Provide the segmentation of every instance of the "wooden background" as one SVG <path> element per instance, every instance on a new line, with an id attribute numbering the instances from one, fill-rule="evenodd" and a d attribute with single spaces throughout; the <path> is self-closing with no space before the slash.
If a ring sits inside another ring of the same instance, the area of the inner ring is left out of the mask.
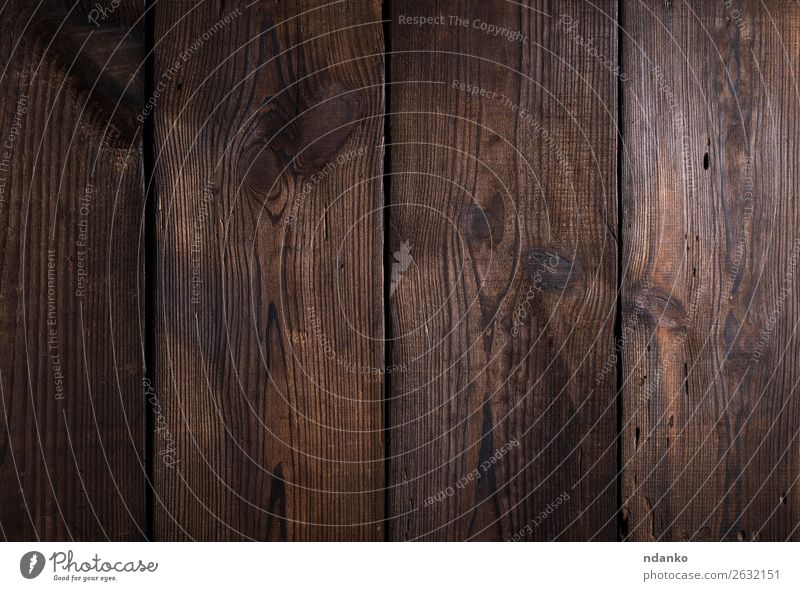
<path id="1" fill-rule="evenodd" d="M 8 1 L 0 9 L 0 332 L 0 535 L 6 540 L 636 540 L 800 541 L 800 419 L 798 346 L 800 233 L 799 124 L 800 4 L 782 0 L 684 1 L 345 0 L 45 2 Z"/>

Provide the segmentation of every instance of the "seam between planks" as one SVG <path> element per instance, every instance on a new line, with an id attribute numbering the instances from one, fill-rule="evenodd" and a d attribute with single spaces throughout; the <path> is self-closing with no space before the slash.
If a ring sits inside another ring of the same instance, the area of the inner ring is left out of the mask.
<path id="1" fill-rule="evenodd" d="M 624 122 L 624 91 L 622 77 L 617 75 L 617 135 L 616 180 L 617 229 L 616 244 L 617 251 L 616 272 L 616 304 L 614 334 L 614 349 L 622 342 L 623 308 L 622 304 L 624 268 L 623 243 L 624 222 L 623 217 L 623 194 Z M 627 534 L 627 526 L 623 511 L 624 504 L 623 495 L 623 436 L 624 372 L 622 347 L 620 347 L 616 365 L 616 507 L 617 514 L 616 525 L 617 530 L 616 535 L 617 541 L 622 541 Z M 617 0 L 616 28 L 617 42 L 617 62 L 619 72 L 624 72 L 623 55 L 624 9 L 624 0 Z"/>
<path id="2" fill-rule="evenodd" d="M 155 407 L 153 403 L 156 396 L 156 290 L 157 244 L 156 219 L 157 215 L 155 181 L 155 119 L 152 115 L 145 119 L 143 126 L 143 171 L 145 186 L 144 237 L 144 274 L 145 298 L 144 357 L 145 361 L 144 376 L 148 387 L 143 389 L 145 412 L 145 534 L 147 541 L 154 541 L 154 480 Z M 154 84 L 155 14 L 155 0 L 144 0 L 145 20 L 144 100 L 152 96 Z"/>
<path id="3" fill-rule="evenodd" d="M 383 143 L 384 147 L 383 158 L 383 279 L 384 356 L 383 363 L 385 367 L 390 367 L 393 362 L 393 321 L 390 298 L 391 292 L 391 282 L 387 280 L 391 273 L 393 255 L 389 239 L 391 230 L 391 75 L 391 9 L 390 0 L 383 0 L 381 7 L 382 11 L 384 45 L 383 116 L 384 131 Z M 391 482 L 390 461 L 391 430 L 390 401 L 392 389 L 391 372 L 385 371 L 384 376 L 383 402 L 384 456 L 384 541 L 390 541 L 390 486 Z"/>

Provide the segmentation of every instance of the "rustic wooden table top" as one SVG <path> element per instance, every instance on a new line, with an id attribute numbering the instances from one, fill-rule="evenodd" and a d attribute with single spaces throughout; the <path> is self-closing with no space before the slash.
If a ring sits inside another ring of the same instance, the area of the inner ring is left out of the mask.
<path id="1" fill-rule="evenodd" d="M 800 161 L 800 4 L 781 0 L 643 2 L 639 0 L 275 0 L 270 2 L 9 0 L 0 9 L 0 403 L 0 538 L 7 540 L 413 540 L 800 541 L 799 353 Z"/>

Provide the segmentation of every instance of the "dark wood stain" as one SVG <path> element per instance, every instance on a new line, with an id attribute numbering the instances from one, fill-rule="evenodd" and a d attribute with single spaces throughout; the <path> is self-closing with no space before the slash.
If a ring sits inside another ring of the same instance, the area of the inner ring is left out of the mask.
<path id="1" fill-rule="evenodd" d="M 181 72 L 182 92 L 168 91 L 156 110 L 156 142 L 162 149 L 157 171 L 159 206 L 158 323 L 159 379 L 168 427 L 177 439 L 178 465 L 156 464 L 157 511 L 155 529 L 157 539 L 286 540 L 382 540 L 383 502 L 382 375 L 360 370 L 382 366 L 381 241 L 383 69 L 379 4 L 373 2 L 351 3 L 344 12 L 340 6 L 309 0 L 252 5 L 219 29 L 213 41 L 200 46 Z M 222 17 L 209 3 L 191 10 L 184 3 L 157 5 L 157 38 L 164 37 L 156 56 L 156 77 Z M 205 200 L 209 180 L 219 189 Z"/>
<path id="2" fill-rule="evenodd" d="M 616 251 L 604 219 L 615 219 L 614 116 L 601 108 L 601 100 L 614 105 L 616 81 L 561 35 L 543 3 L 522 6 L 501 2 L 428 2 L 405 0 L 392 2 L 393 79 L 392 133 L 391 249 L 409 241 L 414 262 L 391 298 L 395 360 L 408 366 L 408 371 L 392 376 L 390 485 L 391 538 L 395 540 L 508 540 L 531 523 L 548 504 L 564 492 L 572 499 L 526 539 L 537 539 L 614 538 L 615 488 L 602 488 L 614 469 L 613 377 L 592 391 L 593 370 L 602 363 L 612 342 Z M 559 9 L 576 15 L 611 56 L 614 51 L 614 22 L 581 2 L 566 2 Z M 455 15 L 469 26 L 402 26 L 399 15 Z M 520 31 L 528 42 L 489 36 L 471 26 L 475 19 Z M 462 83 L 499 94 L 479 99 L 457 87 Z M 484 471 L 480 466 L 511 441 L 519 442 Z M 600 160 L 585 164 L 586 133 Z M 569 101 L 579 121 L 565 114 L 558 101 Z M 540 136 L 542 127 L 555 139 L 550 150 Z M 568 197 L 559 189 L 567 182 L 575 189 Z M 564 161 L 573 167 L 572 175 L 564 170 Z"/>
<path id="3" fill-rule="evenodd" d="M 13 541 L 268 540 L 417 540 L 800 541 L 798 343 L 800 233 L 796 67 L 800 60 L 800 7 L 781 0 L 710 2 L 435 0 L 273 0 L 269 2 L 158 2 L 126 1 L 100 15 L 93 0 L 8 1 L 0 10 L 0 272 L 0 538 Z M 433 25 L 402 24 L 400 16 L 444 17 Z M 476 22 L 506 28 L 507 36 L 481 31 Z"/>
<path id="4" fill-rule="evenodd" d="M 781 491 L 796 487 L 798 450 L 791 442 L 800 425 L 797 396 L 797 344 L 793 333 L 799 292 L 792 277 L 798 254 L 797 128 L 779 123 L 796 118 L 795 91 L 787 82 L 800 54 L 800 12 L 783 2 L 736 2 L 744 27 L 733 24 L 722 3 L 697 3 L 648 8 L 637 2 L 625 2 L 625 28 L 630 35 L 623 57 L 630 79 L 625 88 L 626 143 L 623 190 L 625 229 L 623 316 L 629 328 L 637 327 L 637 310 L 644 310 L 662 329 L 634 330 L 624 349 L 624 506 L 628 515 L 625 540 L 800 540 L 797 496 L 779 503 Z M 635 286 L 644 282 L 654 285 L 645 297 Z M 660 65 L 662 78 L 652 69 Z"/>
<path id="5" fill-rule="evenodd" d="M 131 28 L 143 9 L 141 1 L 129 2 L 125 11 L 96 31 L 94 42 L 79 52 L 86 35 L 87 12 L 78 5 L 60 29 L 56 28 L 73 3 L 49 2 L 35 13 L 36 3 L 13 1 L 4 4 L 0 21 L 0 57 L 5 68 L 0 95 L 1 178 L 0 219 L 0 441 L 0 530 L 4 539 L 16 541 L 139 541 L 145 537 L 145 414 L 142 360 L 143 308 L 138 292 L 143 286 L 139 227 L 144 203 L 141 132 L 129 124 L 142 101 L 141 79 L 134 66 L 143 60 L 143 36 L 139 28 Z"/>

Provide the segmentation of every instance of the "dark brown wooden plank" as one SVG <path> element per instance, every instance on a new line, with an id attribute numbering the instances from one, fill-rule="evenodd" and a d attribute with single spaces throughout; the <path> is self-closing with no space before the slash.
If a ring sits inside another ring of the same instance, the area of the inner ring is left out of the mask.
<path id="1" fill-rule="evenodd" d="M 616 78 L 566 32 L 561 13 L 577 22 L 580 34 L 593 38 L 596 50 L 616 62 L 616 28 L 613 3 L 543 2 L 395 0 L 392 4 L 392 71 L 391 249 L 397 259 L 398 279 L 391 295 L 393 330 L 391 362 L 402 369 L 391 376 L 390 437 L 390 533 L 393 540 L 614 539 L 616 523 L 614 374 L 596 384 L 594 378 L 612 347 L 615 312 L 616 222 Z"/>
<path id="2" fill-rule="evenodd" d="M 0 18 L 0 62 L 4 67 L 0 88 L 0 274 L 0 477 L 0 533 L 6 540 L 142 540 L 145 528 L 144 403 L 142 380 L 141 250 L 137 248 L 144 201 L 140 131 L 131 123 L 142 102 L 141 69 L 144 35 L 137 22 L 143 11 L 142 2 L 130 2 L 95 25 L 88 21 L 88 5 L 55 1 L 38 4 L 13 0 L 4 4 Z"/>
<path id="3" fill-rule="evenodd" d="M 800 8 L 797 3 L 740 1 L 730 3 L 684 2 L 651 3 L 624 2 L 625 113 L 624 200 L 624 303 L 626 340 L 624 358 L 624 497 L 628 540 L 769 540 L 800 539 L 800 500 L 798 496 L 798 345 L 795 337 L 798 311 L 797 264 L 799 255 L 797 83 L 794 71 L 800 57 Z"/>
<path id="4" fill-rule="evenodd" d="M 156 535 L 157 539 L 361 540 L 382 539 L 383 499 L 382 375 L 368 370 L 381 367 L 383 355 L 382 267 L 383 49 L 378 2 L 286 1 L 250 5 L 183 2 L 158 3 L 156 22 L 157 60 L 154 84 L 166 87 L 155 106 L 159 233 L 157 327 L 159 412 L 163 427 L 156 435 Z"/>

